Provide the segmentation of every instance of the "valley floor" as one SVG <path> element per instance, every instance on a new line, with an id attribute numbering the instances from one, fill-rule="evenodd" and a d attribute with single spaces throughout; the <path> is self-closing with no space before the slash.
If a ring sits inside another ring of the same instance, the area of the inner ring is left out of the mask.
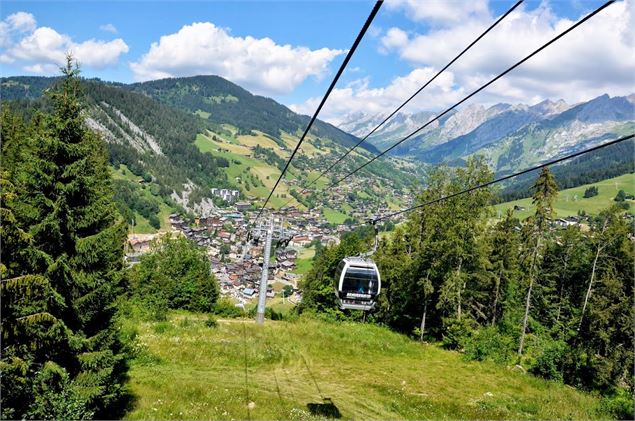
<path id="1" fill-rule="evenodd" d="M 381 327 L 348 322 L 332 323 L 303 318 L 295 322 L 267 321 L 264 327 L 255 325 L 253 320 L 220 320 L 217 327 L 209 327 L 205 314 L 172 313 L 167 322 L 139 323 L 138 354 L 131 367 L 129 384 L 136 399 L 128 419 L 322 419 L 326 417 L 349 419 L 581 419 L 598 418 L 597 408 L 599 399 L 558 383 L 546 381 L 490 363 L 468 362 L 458 353 L 443 350 L 434 345 L 421 344 Z"/>

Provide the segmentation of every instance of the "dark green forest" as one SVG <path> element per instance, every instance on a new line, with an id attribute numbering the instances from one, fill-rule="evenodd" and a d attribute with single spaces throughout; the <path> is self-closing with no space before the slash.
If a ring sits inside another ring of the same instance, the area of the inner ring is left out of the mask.
<path id="1" fill-rule="evenodd" d="M 227 179 L 224 169 L 230 165 L 226 159 L 202 153 L 194 144 L 197 134 L 207 129 L 206 123 L 198 117 L 163 105 L 145 96 L 122 89 L 116 85 L 93 80 L 81 80 L 79 93 L 90 115 L 105 126 L 117 140 L 105 142 L 110 163 L 117 170 L 122 163 L 134 174 L 145 181 L 147 186 L 157 198 L 151 206 L 143 202 L 138 186 L 126 181 L 117 181 L 115 186 L 117 205 L 129 222 L 135 210 L 147 218 L 154 227 L 158 227 L 157 208 L 159 201 L 176 210 L 180 209 L 171 198 L 172 191 L 180 191 L 188 181 L 205 188 L 218 187 L 234 187 Z M 3 105 L 29 122 L 38 112 L 50 112 L 52 107 L 48 96 L 40 96 L 53 86 L 60 78 L 40 78 L 21 77 L 12 79 L 13 85 L 5 92 Z M 132 121 L 135 125 L 155 139 L 162 153 L 136 148 L 131 141 L 124 141 L 140 135 L 131 126 L 123 121 L 120 112 Z M 3 80 L 3 88 L 10 82 Z"/>
<path id="2" fill-rule="evenodd" d="M 633 225 L 618 206 L 609 208 L 593 219 L 588 230 L 575 226 L 557 230 L 550 223 L 555 217 L 552 208 L 557 191 L 554 175 L 545 168 L 532 185 L 532 197 L 537 209 L 535 216 L 521 222 L 510 211 L 503 220 L 495 224 L 488 223 L 494 191 L 483 189 L 431 205 L 411 213 L 380 246 L 374 257 L 382 275 L 382 292 L 377 306 L 368 319 L 422 340 L 440 341 L 446 348 L 460 350 L 468 358 L 518 366 L 536 375 L 602 394 L 617 417 L 633 417 L 634 365 L 633 240 Z M 303 300 L 298 311 L 322 313 L 333 319 L 361 319 L 360 313 L 339 310 L 333 293 L 335 268 L 342 258 L 367 251 L 373 235 L 370 226 L 342 238 L 341 245 L 320 249 L 312 269 L 305 277 Z M 428 186 L 418 197 L 419 204 L 493 179 L 493 174 L 481 160 L 471 158 L 464 169 L 439 168 L 430 174 Z"/>
<path id="3" fill-rule="evenodd" d="M 635 173 L 635 141 L 629 140 L 605 148 L 590 154 L 578 157 L 569 162 L 551 167 L 552 172 L 561 190 L 596 182 L 628 173 Z M 531 197 L 532 175 L 528 174 L 514 178 L 514 182 L 503 188 L 500 194 L 501 201 L 505 202 L 523 198 Z"/>

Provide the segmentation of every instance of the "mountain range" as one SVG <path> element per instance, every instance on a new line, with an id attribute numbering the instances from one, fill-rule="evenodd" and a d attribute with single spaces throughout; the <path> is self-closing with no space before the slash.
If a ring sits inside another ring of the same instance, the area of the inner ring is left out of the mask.
<path id="1" fill-rule="evenodd" d="M 459 165 L 468 157 L 476 154 L 485 156 L 494 170 L 499 173 L 509 173 L 548 159 L 561 156 L 633 132 L 635 128 L 635 95 L 612 97 L 605 94 L 589 101 L 577 104 L 568 104 L 562 100 L 553 101 L 547 100 L 534 105 L 519 104 L 515 105 L 502 103 L 491 106 L 475 104 L 452 111 L 391 151 L 394 156 L 408 156 L 429 164 L 447 163 L 451 165 Z M 423 111 L 411 113 L 400 112 L 369 138 L 368 142 L 382 151 L 433 119 L 439 113 Z M 384 119 L 385 115 L 367 115 L 359 112 L 346 115 L 338 125 L 341 129 L 360 137 L 364 136 Z"/>
<path id="2" fill-rule="evenodd" d="M 201 214 L 215 205 L 223 205 L 213 195 L 211 188 L 227 188 L 240 190 L 242 198 L 257 200 L 267 196 L 309 120 L 308 116 L 299 115 L 271 99 L 251 94 L 243 88 L 217 76 L 197 76 L 195 77 L 166 79 L 134 84 L 111 83 L 95 79 L 84 80 L 82 85 L 86 107 L 86 123 L 106 140 L 116 180 L 116 190 L 130 209 L 155 209 L 155 214 L 167 207 Z M 316 120 L 310 133 L 272 200 L 273 206 L 281 206 L 291 197 L 291 204 L 302 205 L 297 192 L 338 156 L 360 139 L 326 122 Z M 42 77 L 9 77 L 0 79 L 3 105 L 9 104 L 27 119 L 37 110 L 49 107 L 45 92 L 59 79 Z M 374 185 L 391 189 L 402 189 L 416 179 L 417 168 L 405 161 L 387 159 L 365 169 L 359 176 L 374 178 Z M 373 145 L 366 145 L 353 154 L 332 176 L 348 171 L 377 151 Z M 367 194 L 377 200 L 386 200 L 388 191 L 382 187 L 377 192 L 369 188 Z M 326 176 L 321 182 L 330 181 Z M 158 200 L 162 203 L 147 204 Z"/>
<path id="3" fill-rule="evenodd" d="M 239 189 L 242 197 L 257 200 L 266 197 L 309 120 L 269 98 L 254 95 L 237 85 L 217 76 L 197 76 L 127 84 L 85 79 L 83 85 L 87 107 L 87 124 L 101 135 L 107 143 L 116 178 L 115 186 L 123 212 L 125 207 L 147 218 L 151 208 L 156 215 L 180 209 L 200 214 L 219 203 L 210 191 L 214 187 Z M 426 164 L 462 165 L 470 155 L 484 155 L 496 173 L 503 174 L 526 168 L 536 163 L 595 145 L 635 131 L 635 95 L 617 97 L 603 96 L 578 104 L 547 100 L 534 105 L 517 104 L 471 105 L 452 111 L 392 151 L 391 158 L 377 160 L 348 181 L 352 189 L 361 188 L 365 199 L 398 206 L 398 198 L 414 185 L 422 183 Z M 384 116 L 352 113 L 343 117 L 338 128 L 318 119 L 271 201 L 276 207 L 289 201 L 296 206 L 308 205 L 317 199 L 297 194 L 318 174 L 382 120 Z M 399 113 L 315 186 L 322 186 L 351 171 L 369 158 L 433 119 L 436 113 L 424 112 Z M 555 168 L 561 185 L 568 187 L 622 174 L 633 168 L 633 141 L 598 152 L 589 158 Z M 41 77 L 10 77 L 0 79 L 3 103 L 10 103 L 26 117 L 47 104 L 44 94 L 58 79 Z M 513 198 L 526 196 L 531 180 L 520 177 L 502 191 L 505 197 Z"/>

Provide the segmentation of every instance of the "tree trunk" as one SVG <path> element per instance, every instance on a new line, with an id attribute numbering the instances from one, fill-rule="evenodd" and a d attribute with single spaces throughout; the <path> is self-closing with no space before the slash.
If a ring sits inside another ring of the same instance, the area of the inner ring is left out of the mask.
<path id="1" fill-rule="evenodd" d="M 560 278 L 560 284 L 559 299 L 557 311 L 556 322 L 558 322 L 560 318 L 561 314 L 561 310 L 563 298 L 564 286 L 564 282 L 568 265 L 570 254 L 571 247 L 568 247 L 565 255 L 564 266 L 562 271 L 562 275 Z"/>
<path id="2" fill-rule="evenodd" d="M 543 235 L 540 235 L 537 240 L 533 255 L 529 273 L 530 277 L 530 283 L 527 294 L 526 302 L 525 311 L 523 319 L 523 323 L 518 352 L 519 355 L 522 355 L 528 320 L 528 317 L 531 299 L 531 295 L 533 287 L 534 281 L 534 270 L 541 241 Z"/>
<path id="3" fill-rule="evenodd" d="M 462 297 L 461 299 L 462 286 L 460 282 L 458 284 L 458 291 L 457 295 L 458 295 L 457 316 L 457 318 L 460 322 L 461 318 L 461 305 Z M 462 258 L 460 258 L 459 263 L 457 270 L 457 280 L 460 281 L 460 276 L 462 264 Z"/>
<path id="4" fill-rule="evenodd" d="M 420 331 L 420 340 L 422 343 L 424 334 L 426 321 L 427 305 L 427 298 L 424 302 L 424 307 L 423 311 L 421 324 Z"/>
<path id="5" fill-rule="evenodd" d="M 592 271 L 590 280 L 586 294 L 585 298 L 577 331 L 578 332 L 580 331 L 588 301 L 590 297 L 596 271 L 597 263 L 600 253 L 603 248 L 602 246 L 598 245 L 592 267 Z"/>
<path id="6" fill-rule="evenodd" d="M 496 322 L 496 318 L 498 299 L 499 294 L 500 282 L 502 269 L 501 267 L 501 271 L 500 271 L 497 279 L 496 280 L 496 284 L 493 308 L 491 326 L 494 326 Z"/>

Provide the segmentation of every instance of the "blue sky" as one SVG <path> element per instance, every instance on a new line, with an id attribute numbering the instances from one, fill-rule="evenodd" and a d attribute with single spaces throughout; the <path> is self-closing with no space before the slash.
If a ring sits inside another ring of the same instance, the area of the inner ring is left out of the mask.
<path id="1" fill-rule="evenodd" d="M 323 93 L 375 2 L 361 1 L 231 1 L 108 1 L 2 1 L 0 30 L 0 63 L 2 75 L 53 75 L 63 53 L 70 48 L 79 57 L 85 76 L 124 82 L 131 82 L 169 76 L 185 76 L 204 73 L 221 75 L 256 93 L 269 96 L 303 113 L 310 113 Z M 349 66 L 325 112 L 328 119 L 337 122 L 337 116 L 350 111 L 379 112 L 405 98 L 512 5 L 513 1 L 485 1 L 392 0 L 386 2 Z M 619 2 L 588 23 L 588 27 L 486 94 L 476 99 L 483 104 L 501 101 L 533 103 L 546 98 L 580 101 L 605 92 L 616 95 L 632 93 L 635 69 L 633 53 L 632 3 Z M 522 57 L 603 2 L 599 1 L 526 1 L 505 26 L 499 27 L 462 60 L 413 104 L 413 109 L 439 109 L 460 98 L 487 79 Z"/>

